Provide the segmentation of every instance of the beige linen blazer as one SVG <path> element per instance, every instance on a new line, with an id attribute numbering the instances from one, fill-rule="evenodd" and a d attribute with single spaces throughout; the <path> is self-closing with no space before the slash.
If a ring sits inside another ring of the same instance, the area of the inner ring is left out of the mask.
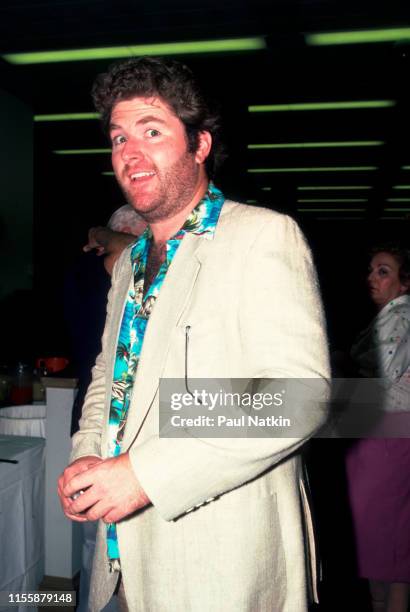
<path id="1" fill-rule="evenodd" d="M 171 439 L 158 436 L 158 378 L 184 378 L 186 327 L 190 325 L 189 376 L 193 378 L 329 378 L 328 357 L 323 317 L 314 268 L 304 239 L 295 221 L 276 212 L 226 201 L 212 241 L 189 233 L 185 236 L 170 267 L 147 326 L 123 442 L 123 450 L 129 452 L 134 471 L 153 504 L 118 523 L 118 535 L 124 586 L 130 612 L 304 612 L 307 608 L 306 547 L 300 489 L 301 475 L 298 449 L 322 425 L 326 417 L 326 392 L 320 393 L 308 409 L 301 405 L 303 430 L 298 438 L 229 439 Z M 90 454 L 106 457 L 108 416 L 115 351 L 124 302 L 132 273 L 128 248 L 115 266 L 110 293 L 102 353 L 98 356 L 84 406 L 80 431 L 74 436 L 72 460 Z M 108 572 L 104 525 L 100 523 L 92 578 L 90 610 L 100 611 L 114 591 L 116 576 Z"/>

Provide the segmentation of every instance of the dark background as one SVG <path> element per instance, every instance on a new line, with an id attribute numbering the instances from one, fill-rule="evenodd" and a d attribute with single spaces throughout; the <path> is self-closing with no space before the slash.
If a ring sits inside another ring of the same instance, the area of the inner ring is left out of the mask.
<path id="1" fill-rule="evenodd" d="M 230 156 L 216 181 L 230 197 L 257 202 L 290 214 L 300 222 L 314 251 L 327 312 L 332 346 L 347 347 L 356 332 L 372 314 L 365 293 L 366 255 L 369 245 L 391 238 L 408 238 L 409 216 L 406 203 L 389 205 L 404 208 L 402 213 L 386 213 L 387 197 L 410 196 L 410 191 L 393 191 L 395 184 L 410 184 L 410 172 L 400 168 L 410 164 L 409 141 L 409 41 L 317 47 L 307 45 L 305 34 L 311 32 L 410 26 L 408 3 L 337 2 L 329 0 L 287 0 L 281 1 L 151 0 L 147 2 L 77 1 L 73 0 L 32 2 L 5 0 L 0 7 L 0 54 L 21 51 L 50 50 L 263 35 L 266 41 L 266 51 L 180 56 L 199 76 L 208 92 L 220 102 L 225 128 L 225 138 Z M 80 253 L 90 225 L 105 224 L 112 211 L 124 202 L 113 177 L 101 175 L 110 169 L 110 155 L 55 155 L 55 149 L 108 147 L 97 121 L 33 122 L 34 299 L 13 295 L 2 319 L 2 360 L 18 357 L 23 348 L 29 359 L 39 355 L 71 352 L 62 318 L 62 278 Z M 31 108 L 33 114 L 93 111 L 89 92 L 95 75 L 105 70 L 112 60 L 70 62 L 21 66 L 0 59 L 1 87 Z M 295 112 L 249 113 L 247 105 L 375 99 L 397 101 L 392 108 Z M 261 150 L 247 150 L 248 143 L 275 143 L 380 140 L 386 144 L 376 147 Z M 377 172 L 337 172 L 248 174 L 248 167 L 356 166 L 375 165 Z M 297 203 L 299 197 L 366 198 L 366 203 L 321 204 L 325 207 L 364 208 L 365 212 L 298 212 L 299 207 L 318 208 L 322 205 Z M 300 185 L 369 185 L 369 191 L 298 192 Z M 14 317 L 25 324 L 11 324 Z"/>
<path id="2" fill-rule="evenodd" d="M 401 168 L 410 165 L 409 136 L 409 39 L 395 42 L 317 47 L 307 45 L 305 33 L 380 28 L 410 27 L 410 3 L 392 0 L 379 2 L 320 0 L 115 0 L 45 0 L 41 1 L 3 0 L 0 6 L 0 88 L 26 108 L 29 115 L 93 111 L 89 92 L 95 76 L 106 69 L 112 60 L 86 61 L 20 66 L 11 64 L 1 56 L 7 53 L 256 36 L 265 37 L 265 51 L 179 56 L 198 74 L 208 92 L 220 102 L 229 157 L 216 181 L 228 196 L 281 210 L 298 219 L 313 249 L 325 303 L 331 347 L 345 349 L 372 315 L 365 288 L 368 247 L 386 240 L 402 239 L 409 246 L 409 203 L 388 203 L 389 197 L 410 197 L 410 190 L 393 190 L 394 185 L 410 185 L 410 171 Z M 101 175 L 111 169 L 109 155 L 55 155 L 54 150 L 108 147 L 97 121 L 32 122 L 24 144 L 19 120 L 5 104 L 0 105 L 3 124 L 0 169 L 2 182 L 0 220 L 0 262 L 5 273 L 16 266 L 27 281 L 13 284 L 8 273 L 0 281 L 0 365 L 52 354 L 72 356 L 64 314 L 63 280 L 79 259 L 89 226 L 103 224 L 124 200 L 112 176 Z M 310 449 L 311 480 L 315 491 L 324 577 L 321 610 L 368 610 L 367 588 L 356 581 L 350 520 L 345 497 L 342 441 L 317 440 Z M 261 113 L 248 113 L 248 105 L 394 99 L 394 107 L 375 109 Z M 345 141 L 383 141 L 383 146 L 368 147 L 249 150 L 246 144 Z M 377 166 L 377 171 L 249 174 L 247 168 L 283 167 Z M 366 198 L 366 203 L 298 203 L 300 198 Z M 371 190 L 298 191 L 298 186 L 370 186 Z M 20 263 L 11 243 L 22 249 L 33 237 L 33 255 Z M 364 208 L 363 212 L 299 212 L 298 208 Z M 388 207 L 403 209 L 392 213 L 383 210 Z M 21 185 L 31 186 L 20 197 Z"/>

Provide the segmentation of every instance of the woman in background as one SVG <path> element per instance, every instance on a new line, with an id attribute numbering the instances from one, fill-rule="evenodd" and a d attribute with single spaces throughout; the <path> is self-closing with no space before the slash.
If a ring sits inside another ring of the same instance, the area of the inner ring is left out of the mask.
<path id="1" fill-rule="evenodd" d="M 360 576 L 369 579 L 373 611 L 394 612 L 407 612 L 409 596 L 410 570 L 410 438 L 378 438 L 357 440 L 347 452 L 347 474 L 349 493 L 356 543 L 358 569 Z M 376 377 L 381 378 L 382 407 L 387 419 L 396 417 L 410 419 L 410 252 L 399 248 L 387 247 L 373 252 L 371 259 L 368 280 L 370 296 L 378 311 L 377 315 L 366 330 L 361 333 L 352 349 L 352 357 L 360 376 L 368 378 Z"/>

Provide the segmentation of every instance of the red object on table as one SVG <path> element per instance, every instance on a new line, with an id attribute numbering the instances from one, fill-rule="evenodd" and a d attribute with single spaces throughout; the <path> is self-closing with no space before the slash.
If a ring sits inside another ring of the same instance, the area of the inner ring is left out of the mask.
<path id="1" fill-rule="evenodd" d="M 24 387 L 12 386 L 10 396 L 10 401 L 12 405 L 23 405 L 32 403 L 33 397 L 33 391 L 32 386 Z"/>
<path id="2" fill-rule="evenodd" d="M 38 358 L 36 361 L 36 368 L 40 369 L 46 369 L 48 373 L 54 373 L 64 369 L 69 363 L 69 359 L 62 357 L 47 357 L 43 358 Z"/>

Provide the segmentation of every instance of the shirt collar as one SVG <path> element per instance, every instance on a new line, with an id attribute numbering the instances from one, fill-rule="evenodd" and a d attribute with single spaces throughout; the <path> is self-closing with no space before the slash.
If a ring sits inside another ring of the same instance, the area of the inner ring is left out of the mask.
<path id="1" fill-rule="evenodd" d="M 181 240 L 186 233 L 191 233 L 205 238 L 209 240 L 213 239 L 215 231 L 225 199 L 223 194 L 211 181 L 204 196 L 191 212 L 180 230 L 166 242 L 177 240 Z M 131 261 L 133 262 L 141 256 L 142 252 L 146 250 L 148 244 L 152 237 L 152 233 L 149 225 L 145 231 L 141 234 L 132 248 L 131 253 Z"/>
<path id="2" fill-rule="evenodd" d="M 386 304 L 383 307 L 379 312 L 376 318 L 380 318 L 380 315 L 384 315 L 385 313 L 389 313 L 391 309 L 395 308 L 398 306 L 410 306 L 410 294 L 404 294 L 402 295 L 397 297 L 390 301 Z"/>
<path id="3" fill-rule="evenodd" d="M 214 184 L 210 182 L 207 190 L 203 198 L 191 212 L 181 229 L 171 239 L 180 239 L 186 233 L 190 233 L 204 237 L 210 240 L 213 239 L 216 227 L 225 198 L 221 191 L 216 188 Z"/>

